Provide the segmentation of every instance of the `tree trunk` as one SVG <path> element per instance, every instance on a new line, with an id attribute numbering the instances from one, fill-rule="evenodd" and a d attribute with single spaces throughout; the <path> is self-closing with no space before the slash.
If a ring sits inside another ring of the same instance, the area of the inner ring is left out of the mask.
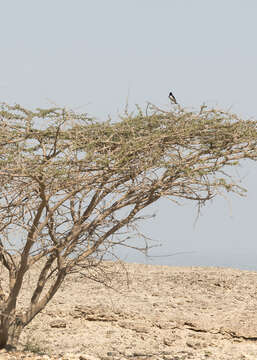
<path id="1" fill-rule="evenodd" d="M 24 327 L 24 323 L 21 320 L 19 316 L 16 316 L 14 321 L 9 322 L 11 321 L 2 320 L 0 327 L 0 349 L 5 348 L 13 349 L 17 346 L 21 333 Z"/>
<path id="2" fill-rule="evenodd" d="M 8 337 L 8 329 L 2 324 L 1 323 L 0 334 L 0 349 L 2 349 L 7 345 Z"/>

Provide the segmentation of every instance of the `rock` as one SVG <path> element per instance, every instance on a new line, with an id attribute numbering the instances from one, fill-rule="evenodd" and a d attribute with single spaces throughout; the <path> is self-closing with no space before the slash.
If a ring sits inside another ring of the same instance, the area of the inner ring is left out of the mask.
<path id="1" fill-rule="evenodd" d="M 60 320 L 54 320 L 50 322 L 50 326 L 53 328 L 66 328 L 67 324 L 64 320 L 58 319 Z"/>
<path id="2" fill-rule="evenodd" d="M 173 329 L 177 327 L 178 327 L 176 323 L 167 321 L 160 321 L 162 320 L 155 322 L 155 326 L 156 326 L 161 329 Z"/>
<path id="3" fill-rule="evenodd" d="M 202 347 L 200 342 L 191 341 L 187 341 L 186 344 L 187 346 L 196 350 L 201 348 Z"/>
<path id="4" fill-rule="evenodd" d="M 169 337 L 165 337 L 163 340 L 164 345 L 168 346 L 172 346 L 174 343 L 176 339 L 176 338 L 175 336 L 171 336 Z"/>
<path id="5" fill-rule="evenodd" d="M 91 355 L 90 355 L 83 354 L 79 356 L 79 360 L 98 360 L 100 359 L 96 357 Z"/>
<path id="6" fill-rule="evenodd" d="M 119 352 L 117 351 L 109 351 L 108 353 L 107 351 L 107 356 L 118 356 L 119 354 Z"/>
<path id="7" fill-rule="evenodd" d="M 117 321 L 117 317 L 113 312 L 112 310 L 107 307 L 101 306 L 75 306 L 75 312 L 73 313 L 73 317 L 76 318 L 81 318 L 81 317 L 89 321 Z"/>
<path id="8" fill-rule="evenodd" d="M 135 331 L 139 333 L 149 333 L 149 327 L 147 323 L 143 321 L 142 322 L 136 321 L 138 322 L 133 321 L 126 320 L 122 321 L 119 321 L 118 324 L 121 327 Z"/>

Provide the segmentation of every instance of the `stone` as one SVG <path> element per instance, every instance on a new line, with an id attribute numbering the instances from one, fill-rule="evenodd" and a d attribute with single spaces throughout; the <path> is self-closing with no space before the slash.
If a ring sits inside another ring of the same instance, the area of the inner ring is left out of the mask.
<path id="1" fill-rule="evenodd" d="M 99 360 L 99 358 L 91 355 L 83 354 L 79 356 L 79 360 Z"/>
<path id="2" fill-rule="evenodd" d="M 165 337 L 163 340 L 164 345 L 168 346 L 172 346 L 174 343 L 176 339 L 174 336 L 169 336 L 171 337 Z"/>
<path id="3" fill-rule="evenodd" d="M 117 317 L 108 307 L 100 306 L 75 306 L 75 311 L 73 315 L 74 318 L 84 318 L 85 320 L 92 321 L 117 321 Z"/>
<path id="4" fill-rule="evenodd" d="M 66 328 L 67 324 L 64 320 L 58 319 L 59 320 L 54 320 L 50 322 L 50 326 L 53 328 Z"/>
<path id="5" fill-rule="evenodd" d="M 143 322 L 138 322 L 126 320 L 122 321 L 119 321 L 118 324 L 121 327 L 135 331 L 139 333 L 149 333 L 149 327 L 147 323 L 142 321 Z"/>

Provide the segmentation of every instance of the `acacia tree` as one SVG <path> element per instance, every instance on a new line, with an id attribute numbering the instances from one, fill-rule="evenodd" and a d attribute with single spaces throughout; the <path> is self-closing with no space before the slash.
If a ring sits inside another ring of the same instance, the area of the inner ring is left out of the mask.
<path id="1" fill-rule="evenodd" d="M 126 114 L 117 122 L 100 123 L 83 114 L 79 114 L 59 108 L 28 110 L 17 105 L 13 106 L 2 104 L 0 114 L 1 123 L 0 134 L 0 261 L 2 270 L 9 274 L 8 288 L 0 287 L 0 348 L 17 343 L 22 330 L 51 300 L 67 275 L 77 270 L 87 276 L 92 268 L 101 268 L 103 255 L 119 244 L 130 246 L 129 232 L 134 231 L 141 216 L 141 210 L 163 197 L 167 197 L 174 201 L 188 199 L 196 202 L 200 206 L 223 191 L 232 191 L 242 196 L 244 191 L 225 171 L 229 166 L 236 165 L 242 159 L 257 159 L 257 121 L 243 120 L 232 114 L 203 106 L 199 112 L 189 112 L 177 106 L 169 113 L 151 105 L 145 115 L 139 108 L 136 114 Z M 31 289 L 30 300 L 26 308 L 19 308 L 17 304 L 24 282 L 25 274 L 38 264 L 40 268 L 36 284 Z"/>

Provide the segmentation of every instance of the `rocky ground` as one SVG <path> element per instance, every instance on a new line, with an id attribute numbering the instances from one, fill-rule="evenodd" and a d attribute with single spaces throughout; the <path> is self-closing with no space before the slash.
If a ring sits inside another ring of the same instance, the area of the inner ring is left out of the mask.
<path id="1" fill-rule="evenodd" d="M 18 351 L 14 352 L 0 351 L 0 359 L 38 359 L 123 360 L 236 360 L 257 360 L 257 272 L 215 268 L 154 266 L 150 265 L 125 264 L 126 272 L 116 271 L 114 285 L 118 292 L 76 274 L 70 276 L 51 302 L 32 322 L 25 330 L 22 336 Z M 27 281 L 27 286 L 20 300 L 20 307 L 28 298 L 28 294 L 36 274 L 32 273 Z"/>

